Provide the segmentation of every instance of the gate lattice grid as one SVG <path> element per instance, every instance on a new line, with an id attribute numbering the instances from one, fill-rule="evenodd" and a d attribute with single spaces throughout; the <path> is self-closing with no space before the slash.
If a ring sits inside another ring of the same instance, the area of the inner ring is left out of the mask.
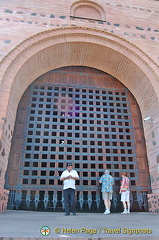
<path id="1" fill-rule="evenodd" d="M 140 191 L 143 189 L 139 186 L 138 169 L 136 159 L 136 154 L 132 121 L 127 89 L 110 89 L 102 88 L 60 84 L 40 83 L 37 80 L 29 86 L 29 97 L 27 115 L 25 123 L 24 138 L 20 168 L 20 174 L 17 186 L 9 187 L 11 189 L 10 196 L 9 208 L 23 209 L 56 210 L 63 210 L 62 182 L 60 180 L 60 176 L 62 172 L 66 167 L 66 162 L 72 162 L 74 167 L 79 174 L 80 178 L 76 183 L 77 191 L 77 209 L 84 211 L 103 211 L 104 207 L 102 198 L 101 197 L 99 180 L 105 169 L 110 169 L 115 181 L 113 198 L 112 211 L 121 211 L 121 207 L 119 189 L 121 178 L 121 172 L 125 171 L 130 179 L 131 187 L 131 205 L 138 203 L 133 209 L 138 209 L 147 208 L 146 191 Z"/>

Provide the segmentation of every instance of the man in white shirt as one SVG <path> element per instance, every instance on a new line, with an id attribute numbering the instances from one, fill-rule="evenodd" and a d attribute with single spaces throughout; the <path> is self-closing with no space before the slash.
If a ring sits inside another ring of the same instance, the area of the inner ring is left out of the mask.
<path id="1" fill-rule="evenodd" d="M 73 170 L 72 163 L 67 163 L 67 170 L 63 171 L 62 176 L 61 174 L 60 180 L 63 181 L 63 188 L 64 200 L 65 212 L 65 216 L 66 216 L 70 215 L 70 209 L 72 212 L 75 217 L 76 213 L 76 202 L 75 193 L 76 189 L 75 184 L 75 180 L 77 180 L 79 179 L 79 175 L 78 175 L 77 171 Z M 71 209 L 70 208 L 70 204 L 71 205 Z"/>

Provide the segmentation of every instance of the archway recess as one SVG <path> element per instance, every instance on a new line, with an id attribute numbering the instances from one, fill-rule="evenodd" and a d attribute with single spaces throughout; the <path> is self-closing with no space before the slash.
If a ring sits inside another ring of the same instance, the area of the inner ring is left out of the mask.
<path id="1" fill-rule="evenodd" d="M 34 81 L 26 90 L 21 99 L 18 107 L 13 138 L 6 177 L 6 188 L 10 190 L 10 196 L 8 205 L 9 209 L 21 209 L 38 210 L 42 209 L 49 210 L 60 211 L 63 206 L 62 189 L 62 183 L 59 178 L 68 161 L 73 163 L 74 168 L 78 171 L 80 178 L 76 183 L 77 191 L 77 211 L 103 211 L 103 203 L 100 192 L 99 179 L 103 174 L 104 169 L 111 169 L 111 174 L 114 178 L 112 211 L 118 212 L 121 211 L 121 205 L 119 191 L 121 176 L 121 172 L 125 171 L 130 180 L 131 196 L 131 210 L 136 211 L 147 210 L 147 205 L 146 196 L 150 191 L 149 173 L 148 168 L 146 151 L 141 116 L 138 105 L 129 90 L 116 79 L 110 75 L 101 71 L 87 67 L 77 66 L 70 66 L 50 71 L 44 74 Z"/>
<path id="2" fill-rule="evenodd" d="M 159 87 L 158 83 L 159 69 L 156 63 L 151 59 L 139 48 L 127 41 L 110 33 L 94 29 L 72 27 L 67 28 L 61 28 L 45 31 L 31 37 L 22 42 L 5 57 L 1 64 L 0 73 L 1 85 L 0 96 L 3 100 L 3 104 L 0 106 L 1 142 L 1 162 L 3 167 L 1 177 L 1 187 L 4 187 L 4 177 L 9 155 L 10 147 L 18 103 L 27 87 L 39 76 L 51 70 L 62 67 L 69 66 L 85 66 L 95 68 L 101 70 L 110 74 L 119 80 L 129 89 L 136 99 L 139 105 L 143 119 L 149 115 L 153 120 L 153 125 L 156 135 L 159 131 L 159 101 Z M 153 173 L 155 177 L 157 170 L 157 166 L 152 160 L 156 155 L 157 143 L 153 146 L 150 137 L 152 134 L 152 125 L 144 123 L 144 128 L 146 140 L 150 174 Z M 159 190 L 159 186 L 155 179 L 152 185 L 152 189 L 155 193 Z"/>

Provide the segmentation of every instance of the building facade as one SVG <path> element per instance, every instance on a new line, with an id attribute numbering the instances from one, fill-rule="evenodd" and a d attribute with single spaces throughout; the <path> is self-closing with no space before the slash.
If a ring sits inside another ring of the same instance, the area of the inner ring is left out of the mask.
<path id="1" fill-rule="evenodd" d="M 146 202 L 148 197 L 150 211 L 158 212 L 159 186 L 159 96 L 158 84 L 159 80 L 159 31 L 158 24 L 159 18 L 158 1 L 148 0 L 130 1 L 108 1 L 104 0 L 92 1 L 85 0 L 81 1 L 72 0 L 59 2 L 47 0 L 46 2 L 29 1 L 25 2 L 14 0 L 1 2 L 0 29 L 0 56 L 1 60 L 0 71 L 0 93 L 1 99 L 0 112 L 0 188 L 2 201 L 1 210 L 6 208 L 7 197 L 10 190 L 9 201 L 9 208 L 14 209 L 43 209 L 48 209 L 48 205 L 54 210 L 62 208 L 62 187 L 59 181 L 59 176 L 67 161 L 71 161 L 79 171 L 81 180 L 77 185 L 77 200 L 80 209 L 101 209 L 100 187 L 98 183 L 99 178 L 105 168 L 111 168 L 115 181 L 114 212 L 118 203 L 118 192 L 120 181 L 120 172 L 124 170 L 131 179 L 132 199 L 132 207 L 136 210 L 147 209 Z"/>

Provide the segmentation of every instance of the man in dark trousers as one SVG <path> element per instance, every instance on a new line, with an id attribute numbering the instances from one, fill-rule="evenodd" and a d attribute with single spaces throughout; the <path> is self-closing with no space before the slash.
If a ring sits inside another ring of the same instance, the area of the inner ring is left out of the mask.
<path id="1" fill-rule="evenodd" d="M 63 188 L 64 200 L 65 212 L 65 216 L 71 215 L 70 214 L 71 211 L 75 217 L 76 213 L 76 200 L 75 193 L 76 189 L 75 184 L 75 180 L 78 180 L 79 178 L 79 176 L 76 170 L 73 170 L 72 163 L 67 163 L 67 170 L 63 171 L 62 176 L 61 174 L 60 180 L 63 181 Z M 70 210 L 70 206 L 71 204 L 71 208 Z"/>

